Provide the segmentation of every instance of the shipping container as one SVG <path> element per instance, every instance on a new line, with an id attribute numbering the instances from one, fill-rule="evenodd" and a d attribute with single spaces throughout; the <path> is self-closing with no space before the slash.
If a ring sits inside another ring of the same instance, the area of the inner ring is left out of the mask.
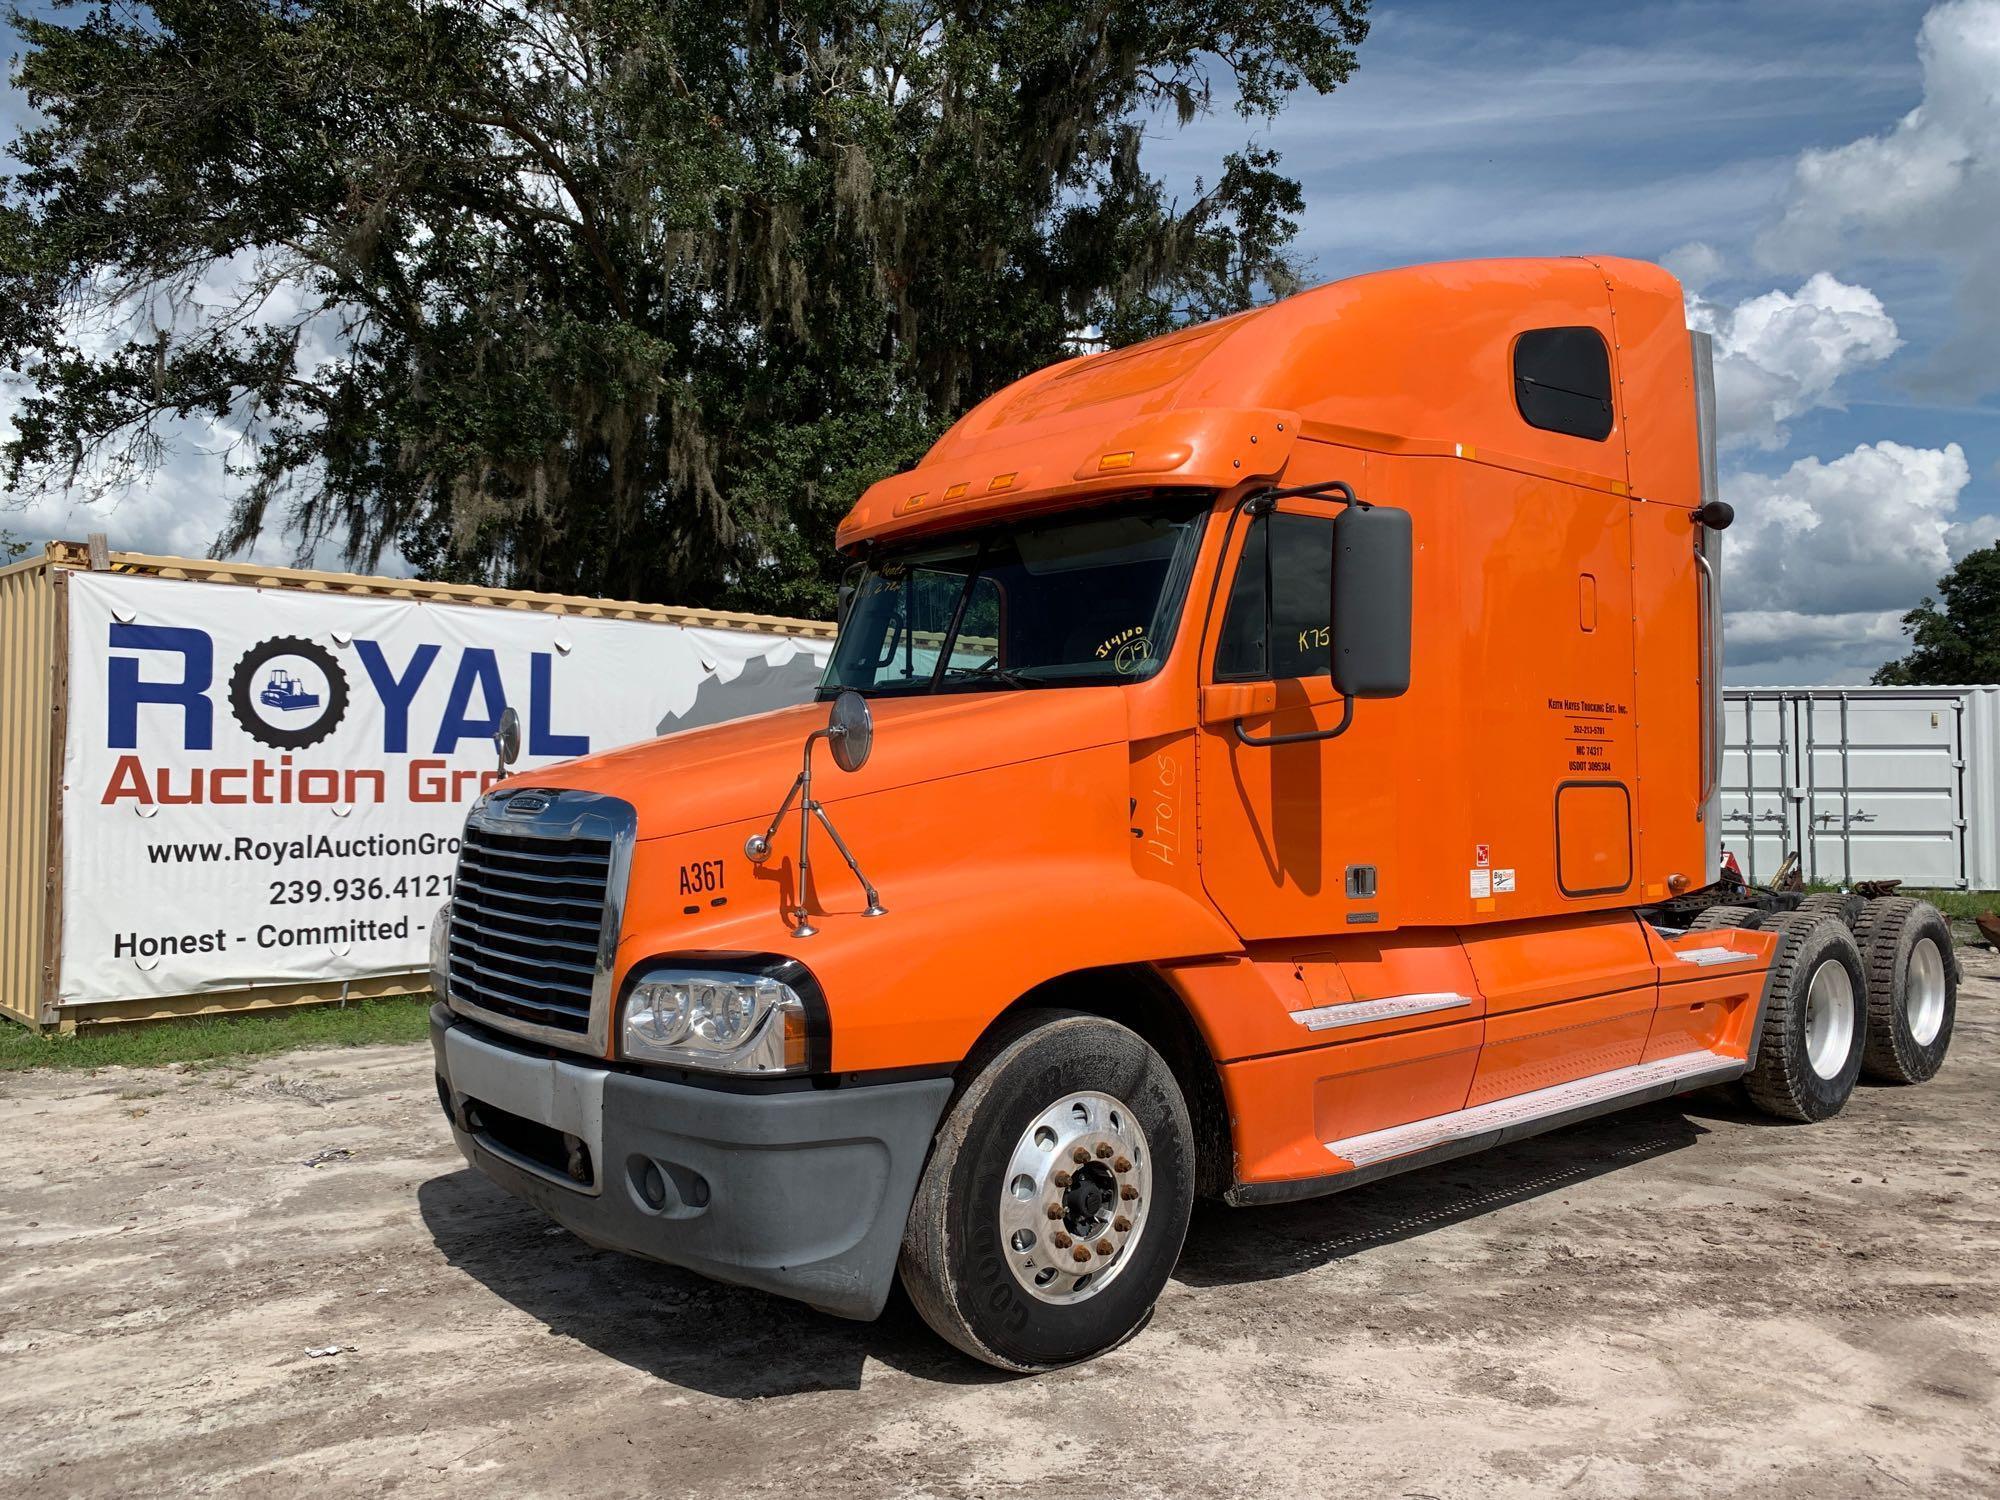
<path id="1" fill-rule="evenodd" d="M 1910 687 L 1752 687 L 1725 689 L 1721 837 L 1752 882 L 1768 879 L 1787 855 L 1798 853 L 1806 881 L 1837 884 L 1894 879 L 1922 889 L 2000 889 L 2000 685 Z"/>

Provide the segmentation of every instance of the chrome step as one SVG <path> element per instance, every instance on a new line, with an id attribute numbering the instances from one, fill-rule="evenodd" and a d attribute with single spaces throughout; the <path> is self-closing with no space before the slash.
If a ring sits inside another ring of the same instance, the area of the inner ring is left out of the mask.
<path id="1" fill-rule="evenodd" d="M 1329 1153 L 1361 1168 L 1485 1135 L 1502 1135 L 1525 1126 L 1572 1114 L 1587 1115 L 1628 1096 L 1663 1096 L 1742 1075 L 1743 1060 L 1705 1050 L 1630 1066 L 1451 1113 L 1324 1143 Z"/>

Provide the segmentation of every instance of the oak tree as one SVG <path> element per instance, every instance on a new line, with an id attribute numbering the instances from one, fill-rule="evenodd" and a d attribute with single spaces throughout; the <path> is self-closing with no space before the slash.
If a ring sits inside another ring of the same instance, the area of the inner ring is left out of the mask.
<path id="1" fill-rule="evenodd" d="M 2000 540 L 1992 546 L 1969 554 L 1938 580 L 1937 593 L 1903 616 L 1902 626 L 1912 645 L 1908 653 L 1876 670 L 1872 680 L 1877 684 L 1904 686 L 2000 682 Z"/>
<path id="2" fill-rule="evenodd" d="M 1085 345 L 1122 342 L 1292 289 L 1299 188 L 1267 147 L 1222 152 L 1180 193 L 1147 166 L 1144 142 L 1221 108 L 1238 110 L 1248 131 L 1302 89 L 1326 94 L 1350 75 L 1366 30 L 1366 0 L 1050 0 L 694 3 L 690 0 L 121 0 L 12 18 L 21 43 L 15 79 L 38 114 L 10 146 L 19 164 L 0 202 L 0 351 L 27 390 L 5 460 L 14 491 L 144 482 L 191 422 L 225 434 L 234 507 L 219 553 L 281 526 L 302 548 L 328 543 L 365 569 L 397 549 L 427 574 L 597 594 L 823 613 L 831 605 L 831 528 L 864 484 L 915 459 L 946 423 L 1004 382 Z"/>

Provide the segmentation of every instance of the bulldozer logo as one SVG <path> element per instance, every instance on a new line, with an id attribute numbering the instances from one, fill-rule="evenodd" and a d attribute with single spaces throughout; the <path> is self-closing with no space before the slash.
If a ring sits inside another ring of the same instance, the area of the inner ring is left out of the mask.
<path id="1" fill-rule="evenodd" d="M 259 643 L 239 660 L 230 678 L 229 699 L 232 714 L 249 736 L 274 749 L 296 750 L 320 743 L 338 726 L 347 711 L 350 687 L 344 672 L 331 653 L 315 642 L 301 637 L 275 637 Z"/>

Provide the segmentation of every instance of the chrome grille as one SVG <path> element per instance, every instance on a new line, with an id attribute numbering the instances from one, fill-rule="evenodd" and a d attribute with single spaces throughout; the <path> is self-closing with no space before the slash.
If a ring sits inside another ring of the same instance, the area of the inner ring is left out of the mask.
<path id="1" fill-rule="evenodd" d="M 596 1049 L 604 1034 L 603 1020 L 634 822 L 629 804 L 590 793 L 522 789 L 483 800 L 466 822 L 453 894 L 448 942 L 450 996 L 455 1008 L 474 1011 L 503 1029 Z M 520 796 L 521 808 L 509 807 L 511 796 Z"/>

